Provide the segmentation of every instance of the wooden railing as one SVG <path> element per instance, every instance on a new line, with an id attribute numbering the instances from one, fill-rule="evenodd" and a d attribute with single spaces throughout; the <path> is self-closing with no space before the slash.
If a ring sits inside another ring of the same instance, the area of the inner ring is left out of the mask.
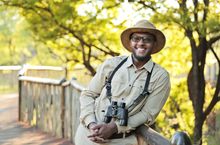
<path id="1" fill-rule="evenodd" d="M 33 126 L 35 126 L 45 132 L 48 132 L 58 137 L 62 137 L 67 138 L 74 141 L 75 132 L 79 123 L 79 96 L 83 88 L 83 87 L 78 84 L 74 81 L 65 81 L 65 79 L 60 80 L 40 78 L 25 76 L 20 76 L 19 79 L 19 121 L 26 122 Z"/>
<path id="2" fill-rule="evenodd" d="M 21 70 L 20 73 L 21 75 L 37 77 L 44 78 L 48 78 L 59 79 L 63 77 L 66 77 L 67 73 L 67 71 L 65 67 L 53 66 L 39 66 L 27 65 L 23 65 Z"/>
<path id="3" fill-rule="evenodd" d="M 45 132 L 48 132 L 59 137 L 67 138 L 73 142 L 74 142 L 74 138 L 77 127 L 79 124 L 80 105 L 79 100 L 80 93 L 85 88 L 79 84 L 74 80 L 69 81 L 65 81 L 65 79 L 58 80 L 32 77 L 24 76 L 20 76 L 19 79 L 19 121 L 27 122 L 31 125 L 35 126 Z M 137 133 L 138 133 L 145 137 L 146 141 L 152 145 L 171 145 L 170 141 L 149 127 L 145 126 L 137 128 Z M 177 143 L 172 145 L 178 145 Z"/>
<path id="4" fill-rule="evenodd" d="M 45 78 L 50 78 L 59 79 L 67 76 L 67 71 L 65 67 L 51 66 L 39 66 L 25 65 L 21 66 L 17 65 L 19 66 L 0 66 L 0 92 L 17 92 L 18 84 L 18 75 L 22 75 L 29 76 Z"/>

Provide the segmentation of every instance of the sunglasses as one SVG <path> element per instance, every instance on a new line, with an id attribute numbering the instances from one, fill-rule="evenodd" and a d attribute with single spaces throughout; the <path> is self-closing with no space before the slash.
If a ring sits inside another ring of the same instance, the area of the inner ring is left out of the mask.
<path id="1" fill-rule="evenodd" d="M 138 42 L 142 40 L 143 43 L 151 43 L 155 41 L 155 38 L 153 37 L 146 36 L 142 37 L 133 35 L 131 37 L 131 41 L 136 42 Z"/>

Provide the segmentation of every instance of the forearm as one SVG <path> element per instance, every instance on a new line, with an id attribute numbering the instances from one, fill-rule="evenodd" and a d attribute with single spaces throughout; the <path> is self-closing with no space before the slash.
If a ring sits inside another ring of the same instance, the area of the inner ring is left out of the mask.
<path id="1" fill-rule="evenodd" d="M 139 112 L 134 115 L 129 117 L 128 120 L 128 125 L 126 126 L 120 126 L 118 121 L 116 121 L 118 132 L 119 133 L 130 132 L 128 131 L 134 130 L 139 126 L 147 122 L 150 123 L 154 122 L 153 121 L 153 117 L 150 117 L 152 116 L 148 114 L 148 116 L 146 112 L 141 111 Z"/>
<path id="2" fill-rule="evenodd" d="M 96 122 L 95 113 L 94 107 L 95 99 L 96 94 L 89 92 L 91 91 L 86 90 L 82 92 L 80 99 L 81 112 L 80 116 L 80 120 L 85 126 L 89 126 L 87 125 L 92 122 Z"/>

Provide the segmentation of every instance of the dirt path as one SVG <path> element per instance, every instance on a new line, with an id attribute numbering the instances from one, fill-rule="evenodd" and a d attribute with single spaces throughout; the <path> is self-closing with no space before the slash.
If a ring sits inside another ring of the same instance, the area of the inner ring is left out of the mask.
<path id="1" fill-rule="evenodd" d="M 26 124 L 17 121 L 18 115 L 18 98 L 17 94 L 8 94 L 6 95 L 0 95 L 0 145 L 74 145 L 70 143 L 72 142 L 62 139 L 56 138 L 48 134 L 44 133 L 33 127 L 31 127 Z"/>

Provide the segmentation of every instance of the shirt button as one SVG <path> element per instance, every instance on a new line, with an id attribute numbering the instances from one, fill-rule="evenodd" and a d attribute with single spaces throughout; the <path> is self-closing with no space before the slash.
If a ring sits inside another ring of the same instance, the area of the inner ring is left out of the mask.
<path id="1" fill-rule="evenodd" d="M 131 84 L 129 84 L 129 87 L 131 87 Z"/>

